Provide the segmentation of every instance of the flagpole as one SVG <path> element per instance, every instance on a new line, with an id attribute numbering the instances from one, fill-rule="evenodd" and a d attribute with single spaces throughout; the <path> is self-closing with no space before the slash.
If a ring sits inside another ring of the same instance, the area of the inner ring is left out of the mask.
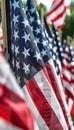
<path id="1" fill-rule="evenodd" d="M 40 10 L 40 14 L 42 26 L 43 29 L 44 26 L 44 20 L 43 9 L 44 5 L 41 3 L 39 4 Z"/>
<path id="2" fill-rule="evenodd" d="M 5 0 L 1 0 L 1 8 L 2 20 L 2 25 L 3 37 L 3 45 L 4 51 L 7 47 L 7 29 L 6 24 L 7 26 L 6 19 L 6 13 Z"/>
<path id="3" fill-rule="evenodd" d="M 11 63 L 10 60 L 12 59 L 12 55 L 11 51 L 12 53 L 11 48 L 11 28 L 10 15 L 10 0 L 1 0 L 2 16 L 2 23 L 3 33 L 4 45 L 4 49 L 6 49 L 6 56 L 10 63 Z"/>

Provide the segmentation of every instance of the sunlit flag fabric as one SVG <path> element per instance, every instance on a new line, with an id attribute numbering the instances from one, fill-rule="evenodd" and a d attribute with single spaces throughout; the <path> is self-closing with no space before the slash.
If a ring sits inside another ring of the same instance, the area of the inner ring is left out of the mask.
<path id="1" fill-rule="evenodd" d="M 25 17 L 24 11 L 22 7 L 23 6 L 20 7 L 21 4 L 22 5 L 21 0 L 18 1 L 14 0 L 16 1 L 11 0 L 11 28 L 12 36 L 11 34 L 12 48 L 12 63 L 13 69 L 15 73 L 17 80 L 21 87 L 23 87 L 27 81 L 37 73 L 37 71 L 41 70 L 41 69 L 44 65 L 41 57 L 39 53 L 39 49 L 37 47 L 35 43 L 34 37 L 33 35 L 30 27 L 27 20 L 26 19 L 26 15 Z"/>
<path id="2" fill-rule="evenodd" d="M 41 32 L 42 33 L 42 28 L 41 28 L 39 16 L 35 8 L 34 9 L 34 4 L 32 2 L 28 1 L 27 4 L 27 9 L 26 14 L 27 12 L 28 19 L 32 28 L 34 35 L 36 39 L 39 39 L 38 46 L 41 52 L 41 49 L 39 45 L 40 44 L 42 44 L 42 41 L 45 39 L 43 39 L 45 34 L 44 32 L 42 36 Z M 50 76 L 51 83 L 54 89 L 56 95 L 58 99 L 61 104 L 61 106 L 63 109 L 64 111 L 64 108 L 61 100 L 59 94 L 59 90 L 56 94 L 57 89 L 57 85 L 55 76 L 54 71 L 56 71 L 52 68 L 54 68 L 52 62 L 51 64 L 51 60 L 49 59 L 52 59 L 48 57 L 48 58 L 46 61 L 44 60 L 45 64 L 47 64 L 46 67 L 47 65 L 48 70 L 49 78 Z M 52 49 L 54 46 L 54 44 L 52 48 L 52 41 L 50 46 L 50 43 L 49 45 L 50 41 L 50 38 L 49 41 L 46 39 L 48 39 L 47 36 L 45 41 L 47 42 L 48 41 L 49 42 L 48 45 L 49 50 L 50 54 L 52 53 Z M 38 27 L 41 31 L 40 31 L 38 35 L 36 31 L 37 29 Z M 55 60 L 53 57 L 54 61 L 56 64 L 56 68 L 57 68 L 57 64 L 55 61 Z M 58 69 L 57 69 L 57 73 L 58 73 Z M 44 56 L 42 56 L 43 58 L 44 59 Z M 33 19 L 33 21 L 30 20 Z M 51 45 L 51 50 L 50 48 Z M 46 47 L 45 49 L 47 49 Z M 46 55 L 48 56 L 48 54 Z M 47 63 L 48 61 L 48 64 Z"/>
<path id="3" fill-rule="evenodd" d="M 74 75 L 73 70 L 74 72 L 74 50 L 72 45 L 67 45 L 65 49 L 64 56 L 64 58 L 62 62 L 62 68 L 63 76 L 62 80 L 64 85 L 66 94 L 68 98 L 68 102 L 67 100 L 69 108 L 69 109 L 72 117 L 73 115 L 74 117 L 74 83 L 73 79 Z"/>
<path id="4" fill-rule="evenodd" d="M 8 130 L 10 126 L 10 129 L 14 128 L 14 129 L 16 128 L 12 126 L 14 125 L 17 126 L 16 130 L 18 130 L 18 127 L 21 130 L 21 129 L 28 130 L 39 130 L 36 122 L 34 117 L 29 108 L 25 100 L 25 96 L 24 96 L 23 92 L 21 92 L 20 88 L 19 88 L 14 76 L 13 75 L 12 71 L 11 71 L 10 67 L 6 61 L 4 55 L 0 54 L 0 117 L 10 124 L 8 128 L 6 125 L 5 130 L 7 129 Z M 0 128 L 2 128 L 1 126 L 0 124 Z M 4 128 L 4 125 L 3 126 Z"/>
<path id="5" fill-rule="evenodd" d="M 67 94 L 67 102 L 70 113 L 72 118 L 74 117 L 74 102 Z"/>
<path id="6" fill-rule="evenodd" d="M 66 15 L 70 15 L 70 8 L 71 0 L 64 0 L 65 9 L 66 11 Z"/>
<path id="7" fill-rule="evenodd" d="M 70 113 L 68 109 L 67 103 L 66 102 L 64 93 L 63 88 L 61 82 L 61 80 L 59 80 L 60 76 L 59 77 L 60 73 L 58 73 L 57 74 L 56 80 L 57 79 L 57 77 L 60 82 L 61 83 L 56 86 L 54 83 L 53 86 L 54 90 L 57 97 L 59 101 L 63 112 L 66 120 L 69 128 L 72 128 L 73 124 L 72 119 L 71 121 Z M 48 45 L 50 46 L 51 44 L 51 49 L 53 53 L 52 52 L 53 56 L 52 57 L 54 61 L 54 62 L 58 61 L 59 62 L 59 59 L 57 59 L 57 56 L 59 56 L 59 52 L 57 55 L 58 49 L 57 45 L 58 43 L 59 42 L 60 42 L 59 39 L 57 30 L 54 28 L 54 32 L 53 32 L 51 27 L 51 30 L 49 29 L 47 23 L 46 22 L 46 18 L 45 20 L 45 24 L 47 31 L 49 35 L 49 37 L 53 38 L 52 39 L 52 43 Z M 59 70 L 62 70 L 61 69 L 61 67 L 58 66 L 60 66 L 61 65 L 56 66 L 58 67 L 60 68 Z M 56 61 L 53 57 L 54 57 L 56 56 Z M 56 67 L 55 65 L 55 70 L 57 70 Z M 56 41 L 53 43 L 53 42 L 55 39 Z M 55 36 L 55 32 L 56 34 L 56 39 Z M 60 50 L 62 51 L 61 47 Z M 59 48 L 60 46 L 60 45 L 59 43 Z M 58 63 L 56 63 L 58 64 L 60 63 Z M 59 71 L 57 71 L 59 72 L 61 71 Z"/>
<path id="8" fill-rule="evenodd" d="M 0 129 L 3 130 L 12 130 L 10 129 L 18 130 L 22 130 L 22 129 L 15 126 L 9 123 L 5 120 L 0 117 Z"/>
<path id="9" fill-rule="evenodd" d="M 56 27 L 61 29 L 63 27 L 65 20 L 66 12 L 65 14 L 64 0 L 54 0 L 52 4 L 50 9 L 49 10 L 47 14 L 46 21 L 47 19 L 47 23 L 50 23 L 51 20 L 52 24 L 53 22 Z"/>
<path id="10" fill-rule="evenodd" d="M 73 59 L 74 55 L 73 56 L 74 50 L 71 49 L 70 45 L 67 45 L 65 49 L 64 56 L 62 63 L 62 67 L 63 77 L 62 81 L 63 79 L 64 88 L 65 86 L 65 91 L 68 96 L 74 100 L 74 87 L 73 74 L 74 63 Z"/>
<path id="11" fill-rule="evenodd" d="M 31 30 L 26 19 L 25 13 L 22 8 L 22 4 L 21 0 L 17 1 L 18 0 L 11 0 L 11 18 L 12 24 L 11 28 L 12 36 L 13 50 L 14 66 L 16 77 L 19 76 L 21 79 L 22 77 L 21 84 L 23 88 L 21 89 L 24 91 L 26 98 L 27 101 L 30 107 L 36 118 L 39 125 L 40 130 L 52 130 L 54 127 L 54 129 L 63 130 L 67 129 L 68 130 L 67 127 L 63 114 L 61 110 L 60 105 L 57 99 L 56 98 L 54 91 L 52 89 L 46 68 L 45 68 L 39 51 L 37 47 L 37 45 L 34 41 L 34 38 Z M 25 81 L 22 80 L 25 79 Z M 24 84 L 24 88 L 23 86 Z"/>

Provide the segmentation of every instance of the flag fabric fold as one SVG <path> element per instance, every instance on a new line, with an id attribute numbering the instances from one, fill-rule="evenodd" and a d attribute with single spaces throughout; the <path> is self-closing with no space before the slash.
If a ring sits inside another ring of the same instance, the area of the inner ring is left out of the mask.
<path id="1" fill-rule="evenodd" d="M 50 22 L 54 23 L 55 26 L 60 29 L 61 28 L 63 27 L 65 20 L 66 12 L 65 14 L 64 0 L 55 0 L 57 1 L 54 0 L 52 3 L 51 7 L 48 13 L 47 14 L 47 18 L 46 16 L 47 23 L 51 23 Z"/>
<path id="2" fill-rule="evenodd" d="M 8 128 L 7 126 L 8 130 L 10 126 L 11 129 L 16 127 L 13 127 L 14 124 L 17 128 L 16 129 L 18 130 L 18 127 L 20 130 L 22 129 L 27 130 L 31 129 L 32 130 L 36 129 L 39 130 L 36 122 L 34 117 L 25 100 L 25 96 L 24 95 L 21 91 L 21 90 L 18 86 L 17 82 L 16 81 L 8 64 L 5 59 L 5 58 L 1 53 L 0 56 L 0 117 L 10 124 Z M 1 129 L 1 125 L 0 127 Z"/>
<path id="3" fill-rule="evenodd" d="M 34 40 L 34 37 L 32 33 L 32 29 L 29 25 L 24 11 L 22 7 L 22 3 L 21 0 L 17 1 L 18 0 L 11 0 L 11 17 L 12 21 L 11 25 L 12 39 L 12 45 L 13 55 L 12 55 L 14 60 L 13 65 L 13 70 L 15 70 L 15 74 L 19 82 L 19 84 L 21 80 L 22 91 L 24 88 L 24 92 L 26 96 L 26 99 L 29 105 L 37 120 L 39 127 L 39 128 L 43 130 L 45 127 L 45 130 L 54 128 L 59 130 L 63 130 L 68 129 L 67 126 L 66 122 L 63 115 L 60 105 L 53 90 L 51 86 L 49 77 L 41 55 L 39 50 L 37 46 L 37 41 L 39 41 L 39 39 Z M 47 113 L 46 113 L 48 109 L 48 113 L 50 110 L 50 112 L 53 116 L 51 116 L 51 121 L 50 118 L 50 114 L 48 116 Z M 47 104 L 47 110 L 46 111 L 42 106 L 45 104 Z M 30 105 L 30 98 L 30 96 L 33 103 L 33 104 Z M 40 31 L 38 27 L 37 30 L 38 35 Z M 38 115 L 38 119 L 35 111 L 36 109 L 37 111 Z M 46 42 L 43 41 L 43 46 L 45 46 Z M 55 119 L 55 123 L 53 126 L 53 119 Z M 46 55 L 46 60 L 50 55 Z M 39 45 L 42 46 L 41 42 L 39 42 Z M 32 106 L 34 103 L 34 109 Z M 54 104 L 56 108 L 55 110 L 54 108 Z M 47 92 L 48 90 L 48 94 L 47 96 Z M 28 96 L 29 94 L 29 98 L 28 100 Z M 31 10 L 34 11 L 35 9 Z M 42 52 L 43 54 L 45 53 L 43 52 Z M 28 1 L 31 2 L 33 1 Z M 16 15 L 16 20 L 15 18 Z M 31 20 L 33 20 L 32 18 Z M 35 18 L 34 20 L 36 20 Z M 49 53 L 48 51 L 47 53 Z M 50 120 L 50 122 L 48 121 Z M 38 105 L 39 104 L 41 105 Z M 52 118 L 53 117 L 55 118 Z"/>

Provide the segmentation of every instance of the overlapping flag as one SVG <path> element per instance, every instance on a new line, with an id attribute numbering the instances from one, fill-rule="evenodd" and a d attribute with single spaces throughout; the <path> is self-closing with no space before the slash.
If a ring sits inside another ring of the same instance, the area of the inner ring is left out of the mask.
<path id="1" fill-rule="evenodd" d="M 51 15 L 54 16 L 52 22 L 56 25 L 52 25 L 51 29 L 50 27 L 49 29 L 46 19 L 45 20 L 44 27 L 42 27 L 39 15 L 36 9 L 32 0 L 27 0 L 26 10 L 23 8 L 21 0 L 10 0 L 10 21 L 9 21 L 11 28 L 10 27 L 11 33 L 10 37 L 11 39 L 11 55 L 12 55 L 10 60 L 12 65 L 12 69 L 15 75 L 16 79 L 16 81 L 10 69 L 10 68 L 5 59 L 5 57 L 0 46 L 0 117 L 1 129 L 4 130 L 4 129 L 9 130 L 14 127 L 14 130 L 23 130 L 21 129 L 28 130 L 74 130 L 74 128 L 73 123 L 71 118 L 74 114 L 74 78 L 73 79 L 74 71 L 74 50 L 73 46 L 67 45 L 66 42 L 60 40 L 60 39 L 57 28 L 54 26 L 60 27 L 62 26 L 64 21 L 66 8 L 64 8 L 67 4 L 62 0 L 57 1 L 53 0 L 53 6 L 48 15 L 48 17 L 50 17 L 48 21 L 50 21 Z M 54 15 L 53 11 L 54 12 L 59 14 Z M 60 19 L 60 17 L 62 22 L 57 22 L 61 20 Z M 59 25 L 57 24 L 60 23 Z M 67 98 L 67 103 L 66 101 Z"/>

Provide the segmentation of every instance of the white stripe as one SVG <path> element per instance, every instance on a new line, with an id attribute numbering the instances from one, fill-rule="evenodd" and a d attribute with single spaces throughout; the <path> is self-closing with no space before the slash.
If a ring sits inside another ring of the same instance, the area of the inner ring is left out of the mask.
<path id="1" fill-rule="evenodd" d="M 70 62 L 70 66 L 73 66 L 74 68 L 74 62 Z"/>
<path id="2" fill-rule="evenodd" d="M 27 102 L 30 108 L 36 119 L 40 130 L 49 130 L 49 129 L 42 117 L 36 107 L 28 91 L 26 86 L 25 85 L 22 89 L 22 91 L 23 91 L 25 95 L 25 99 Z"/>
<path id="3" fill-rule="evenodd" d="M 64 130 L 66 130 L 64 129 L 68 130 L 67 125 L 62 112 L 60 105 L 54 93 L 54 91 L 48 81 L 45 75 L 45 73 L 44 75 L 42 71 L 41 70 L 38 74 L 37 72 L 37 76 L 36 74 L 34 78 L 42 92 L 46 99 L 50 105 L 52 109 L 57 117 L 60 123 Z M 51 96 L 50 98 L 50 94 L 51 92 Z M 47 89 L 47 91 L 44 90 Z"/>
<path id="4" fill-rule="evenodd" d="M 67 58 L 65 59 L 70 60 L 70 56 L 68 54 L 64 53 L 64 59 Z"/>
<path id="5" fill-rule="evenodd" d="M 62 73 L 70 80 L 68 81 L 74 80 L 74 76 L 71 72 L 70 70 L 66 70 L 65 68 L 62 68 Z"/>
<path id="6" fill-rule="evenodd" d="M 57 3 L 57 0 L 53 3 L 52 3 L 51 7 L 49 12 L 50 12 L 56 7 L 57 7 L 62 0 L 59 0 Z"/>
<path id="7" fill-rule="evenodd" d="M 54 19 L 61 13 L 64 11 L 64 7 L 62 6 L 61 6 L 56 9 L 58 10 L 56 10 L 52 13 L 48 15 L 50 16 L 47 16 L 47 20 L 48 22 L 53 20 Z"/>
<path id="8" fill-rule="evenodd" d="M 59 88 L 60 95 L 62 98 L 63 102 L 66 112 L 67 117 L 71 127 L 72 129 L 73 123 L 73 122 L 70 115 L 70 112 L 67 105 L 65 98 L 65 96 L 62 84 L 61 83 L 60 75 L 58 76 Z"/>
<path id="9" fill-rule="evenodd" d="M 5 57 L 0 56 L 0 82 L 11 90 L 16 93 L 23 98 L 24 98 L 24 94 L 22 93 L 18 84 L 19 83 L 17 83 L 12 71 L 11 70 L 9 65 L 4 58 Z"/>
<path id="10" fill-rule="evenodd" d="M 1 40 L 0 38 L 0 44 L 3 44 L 3 39 Z"/>
<path id="11" fill-rule="evenodd" d="M 74 87 L 70 86 L 72 85 L 70 84 L 66 81 L 63 79 L 63 83 L 65 88 L 74 96 Z"/>
<path id="12" fill-rule="evenodd" d="M 73 103 L 73 100 L 69 99 L 68 104 L 69 111 L 71 112 L 72 107 Z"/>
<path id="13" fill-rule="evenodd" d="M 18 126 L 14 126 L 14 125 L 7 122 L 1 118 L 0 119 L 0 130 L 21 130 L 23 129 L 16 127 Z"/>
<path id="14" fill-rule="evenodd" d="M 61 18 L 57 19 L 58 20 L 53 23 L 57 26 L 57 27 L 64 24 L 65 17 L 65 13 Z"/>
<path id="15" fill-rule="evenodd" d="M 64 69 L 63 67 L 62 70 L 63 75 L 64 75 L 69 79 L 67 80 L 71 81 L 71 76 L 69 71 Z"/>
<path id="16" fill-rule="evenodd" d="M 70 62 L 67 62 L 66 59 L 63 59 L 62 63 L 67 66 L 70 67 Z"/>
<path id="17" fill-rule="evenodd" d="M 70 47 L 66 46 L 65 51 L 69 53 L 69 48 Z"/>
<path id="18" fill-rule="evenodd" d="M 70 114 L 68 108 L 65 98 L 64 90 L 63 89 L 63 85 L 62 87 L 60 76 L 57 77 L 56 70 L 55 72 L 55 67 L 53 62 L 52 59 L 49 61 L 49 64 L 51 64 L 52 69 L 54 73 L 55 78 L 58 86 L 59 92 L 61 97 L 66 111 L 66 116 L 67 114 L 68 120 L 69 121 L 71 128 L 73 126 L 73 122 L 72 122 Z"/>

